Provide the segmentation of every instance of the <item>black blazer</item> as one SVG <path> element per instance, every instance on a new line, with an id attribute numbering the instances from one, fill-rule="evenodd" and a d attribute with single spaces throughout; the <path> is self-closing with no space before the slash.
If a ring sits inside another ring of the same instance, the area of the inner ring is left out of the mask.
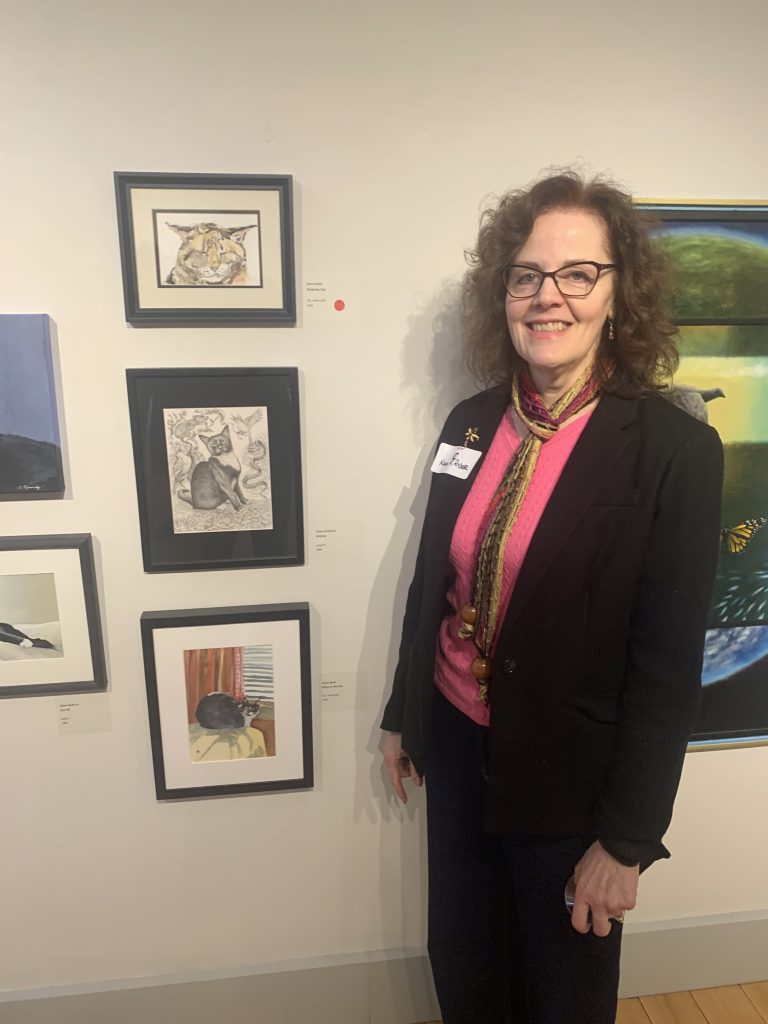
<path id="1" fill-rule="evenodd" d="M 583 431 L 545 509 L 521 569 L 501 630 L 493 663 L 486 822 L 489 831 L 547 837 L 582 835 L 647 843 L 664 855 L 660 840 L 668 826 L 687 743 L 698 713 L 704 632 L 718 553 L 723 450 L 716 432 L 653 393 L 635 401 L 604 395 Z M 448 608 L 449 548 L 455 521 L 482 462 L 481 457 L 466 481 L 443 473 L 433 476 L 413 581 L 408 594 L 399 659 L 381 728 L 402 733 L 402 744 L 421 773 L 425 768 L 438 629 Z M 495 388 L 460 403 L 449 416 L 439 440 L 461 445 L 470 426 L 480 435 L 474 447 L 487 451 L 508 401 L 507 392 Z"/>

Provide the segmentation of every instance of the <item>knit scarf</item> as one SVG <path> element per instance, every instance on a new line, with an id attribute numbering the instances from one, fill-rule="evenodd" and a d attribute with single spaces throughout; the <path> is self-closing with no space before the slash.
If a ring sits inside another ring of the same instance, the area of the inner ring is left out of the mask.
<path id="1" fill-rule="evenodd" d="M 556 434 L 561 424 L 583 409 L 595 399 L 599 388 L 590 368 L 548 409 L 527 374 L 515 374 L 512 384 L 512 402 L 516 413 L 529 432 L 516 450 L 487 511 L 484 531 L 477 558 L 471 606 L 464 606 L 461 612 L 463 623 L 459 636 L 472 639 L 480 656 L 473 661 L 472 670 L 478 680 L 479 687 L 478 700 L 486 701 L 491 672 L 490 658 L 497 638 L 505 551 L 532 478 L 542 446 Z"/>

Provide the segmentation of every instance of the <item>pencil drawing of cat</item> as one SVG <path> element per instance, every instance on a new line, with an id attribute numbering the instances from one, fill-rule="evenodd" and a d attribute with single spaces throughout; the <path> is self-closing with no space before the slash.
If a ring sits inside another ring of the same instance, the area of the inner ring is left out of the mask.
<path id="1" fill-rule="evenodd" d="M 235 511 L 240 511 L 247 501 L 240 488 L 241 465 L 232 448 L 229 424 L 217 434 L 213 435 L 198 434 L 199 438 L 210 454 L 209 459 L 198 462 L 191 474 L 188 488 L 178 489 L 177 496 L 196 509 L 214 509 L 229 501 Z"/>
<path id="2" fill-rule="evenodd" d="M 210 406 L 164 410 L 168 475 L 174 533 L 198 533 L 263 530 L 273 529 L 269 434 L 266 407 Z"/>

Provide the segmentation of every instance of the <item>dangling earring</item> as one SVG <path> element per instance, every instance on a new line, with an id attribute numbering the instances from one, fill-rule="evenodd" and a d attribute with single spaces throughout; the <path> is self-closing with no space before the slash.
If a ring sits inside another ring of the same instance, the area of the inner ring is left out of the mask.
<path id="1" fill-rule="evenodd" d="M 609 316 L 608 321 L 608 340 L 611 341 L 615 340 L 614 325 L 614 321 Z"/>

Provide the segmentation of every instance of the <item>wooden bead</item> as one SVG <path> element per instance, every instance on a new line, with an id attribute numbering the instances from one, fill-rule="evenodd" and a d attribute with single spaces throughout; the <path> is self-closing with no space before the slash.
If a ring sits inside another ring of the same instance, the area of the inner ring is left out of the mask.
<path id="1" fill-rule="evenodd" d="M 492 668 L 490 659 L 482 657 L 477 657 L 472 661 L 471 669 L 473 676 L 478 680 L 485 680 L 490 678 L 492 673 Z"/>
<path id="2" fill-rule="evenodd" d="M 464 623 L 469 626 L 475 626 L 478 618 L 478 609 L 468 604 L 464 604 L 460 611 L 460 615 L 463 622 Z"/>

